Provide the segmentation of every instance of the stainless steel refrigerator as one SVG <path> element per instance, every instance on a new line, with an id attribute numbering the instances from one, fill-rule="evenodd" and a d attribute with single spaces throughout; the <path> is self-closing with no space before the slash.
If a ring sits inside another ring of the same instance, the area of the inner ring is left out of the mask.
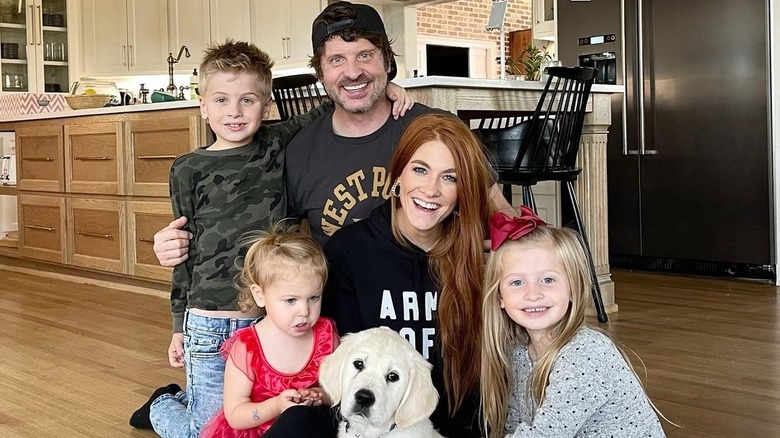
<path id="1" fill-rule="evenodd" d="M 771 182 L 767 0 L 558 0 L 558 56 L 565 65 L 600 64 L 602 82 L 613 76 L 618 84 L 625 84 L 625 95 L 615 95 L 608 143 L 609 262 L 614 266 L 720 275 L 773 278 L 773 222 L 771 206 Z M 608 72 L 610 56 L 614 56 L 613 71 Z"/>

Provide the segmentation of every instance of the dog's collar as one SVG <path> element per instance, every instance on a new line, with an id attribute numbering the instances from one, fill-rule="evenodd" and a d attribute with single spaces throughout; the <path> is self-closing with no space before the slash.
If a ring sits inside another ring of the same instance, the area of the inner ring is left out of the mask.
<path id="1" fill-rule="evenodd" d="M 378 436 L 377 438 L 381 438 L 395 429 L 397 425 L 396 423 L 393 423 L 388 431 Z M 342 419 L 345 423 L 345 432 L 349 433 L 349 432 L 351 426 L 349 421 L 345 418 Z M 361 436 L 356 434 L 354 435 L 358 438 Z"/>

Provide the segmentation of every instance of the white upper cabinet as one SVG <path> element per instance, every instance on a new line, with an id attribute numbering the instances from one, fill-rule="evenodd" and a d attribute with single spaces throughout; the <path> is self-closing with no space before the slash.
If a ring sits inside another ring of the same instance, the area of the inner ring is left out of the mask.
<path id="1" fill-rule="evenodd" d="M 168 17 L 166 0 L 82 0 L 82 34 L 84 73 L 88 75 L 105 74 L 154 74 L 167 72 L 168 40 Z"/>
<path id="2" fill-rule="evenodd" d="M 556 37 L 556 9 L 555 0 L 533 0 L 533 37 L 534 39 L 554 41 Z"/>
<path id="3" fill-rule="evenodd" d="M 181 46 L 187 46 L 191 54 L 191 58 L 182 57 L 176 65 L 176 72 L 189 71 L 199 67 L 204 50 L 211 40 L 210 31 L 210 0 L 168 0 L 168 11 L 169 51 L 176 57 Z"/>
<path id="4" fill-rule="evenodd" d="M 249 0 L 210 0 L 211 41 L 219 43 L 224 43 L 226 39 L 230 38 L 241 41 L 251 41 L 251 30 L 252 26 L 251 3 L 259 3 L 266 4 L 272 0 L 253 1 Z"/>
<path id="5" fill-rule="evenodd" d="M 265 0 L 261 2 L 253 2 L 253 41 L 262 49 L 268 53 L 275 62 L 276 67 L 302 67 L 308 65 L 309 57 L 312 53 L 311 44 L 311 29 L 313 21 L 321 11 L 320 0 Z"/>

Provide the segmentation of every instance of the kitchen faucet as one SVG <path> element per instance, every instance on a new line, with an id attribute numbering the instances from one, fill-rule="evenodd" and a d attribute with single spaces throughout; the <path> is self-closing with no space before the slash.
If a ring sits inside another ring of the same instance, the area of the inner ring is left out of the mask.
<path id="1" fill-rule="evenodd" d="M 166 92 L 175 96 L 176 94 L 177 88 L 174 82 L 174 64 L 179 62 L 182 56 L 183 52 L 187 59 L 190 57 L 190 53 L 186 45 L 181 45 L 180 49 L 176 58 L 174 58 L 172 52 L 169 52 L 169 55 L 167 59 L 168 65 L 169 83 L 166 89 Z"/>

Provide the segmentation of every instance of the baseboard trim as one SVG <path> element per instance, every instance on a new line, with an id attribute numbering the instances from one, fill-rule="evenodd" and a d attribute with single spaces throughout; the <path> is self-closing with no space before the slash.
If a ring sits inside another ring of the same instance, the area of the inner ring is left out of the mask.
<path id="1" fill-rule="evenodd" d="M 66 273 L 43 269 L 38 269 L 13 263 L 8 264 L 8 259 L 0 258 L 0 270 L 3 270 L 26 274 L 40 277 L 57 279 L 78 284 L 90 285 L 135 293 L 169 299 L 170 293 L 167 286 L 152 284 L 147 285 L 135 284 L 130 284 L 106 278 L 96 278 L 92 276 L 83 276 L 73 273 Z"/>

